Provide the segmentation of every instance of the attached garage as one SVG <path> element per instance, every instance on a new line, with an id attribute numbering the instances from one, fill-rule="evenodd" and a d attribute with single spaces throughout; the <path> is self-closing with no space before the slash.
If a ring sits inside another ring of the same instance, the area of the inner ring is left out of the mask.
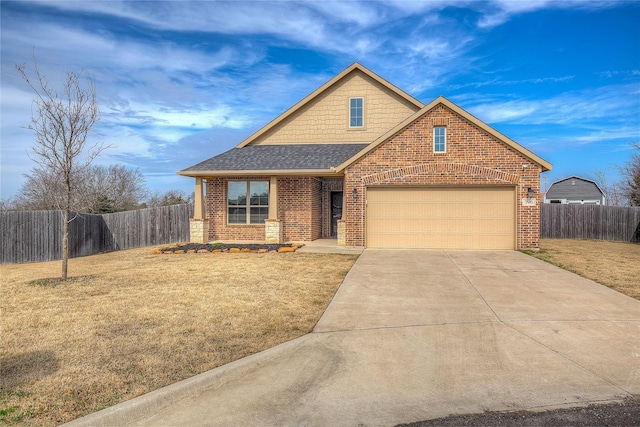
<path id="1" fill-rule="evenodd" d="M 368 187 L 366 194 L 366 246 L 372 248 L 437 248 L 460 249 L 515 249 L 515 233 L 516 227 L 515 188 L 510 186 L 476 187 L 389 187 Z"/>

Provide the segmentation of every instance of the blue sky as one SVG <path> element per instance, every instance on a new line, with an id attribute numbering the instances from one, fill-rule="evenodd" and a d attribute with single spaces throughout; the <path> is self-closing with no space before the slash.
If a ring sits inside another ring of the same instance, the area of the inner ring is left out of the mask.
<path id="1" fill-rule="evenodd" d="M 441 94 L 553 164 L 555 169 L 544 174 L 549 182 L 571 175 L 591 177 L 597 169 L 605 172 L 610 182 L 620 178 L 614 166 L 624 164 L 640 137 L 640 1 L 469 1 L 457 0 L 409 1 L 287 1 L 173 2 L 151 1 L 1 1 L 1 198 L 14 197 L 33 164 L 26 154 L 34 135 L 23 127 L 29 122 L 32 95 L 15 71 L 15 64 L 29 61 L 34 48 L 41 68 L 52 82 L 60 81 L 66 69 L 84 70 L 96 83 L 102 117 L 92 138 L 114 145 L 95 162 L 99 164 L 121 163 L 141 170 L 151 191 L 177 189 L 193 192 L 193 179 L 175 175 L 176 171 L 229 149 L 355 61 L 357 61 L 426 104 Z"/>

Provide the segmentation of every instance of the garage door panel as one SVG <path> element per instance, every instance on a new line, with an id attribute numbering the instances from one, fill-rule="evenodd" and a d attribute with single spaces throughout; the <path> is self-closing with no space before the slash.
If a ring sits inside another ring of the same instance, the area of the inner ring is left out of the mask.
<path id="1" fill-rule="evenodd" d="M 418 187 L 396 188 L 371 188 L 367 189 L 366 236 L 368 247 L 409 248 L 513 249 L 515 241 L 515 222 L 514 189 L 510 187 L 474 188 L 422 188 Z"/>

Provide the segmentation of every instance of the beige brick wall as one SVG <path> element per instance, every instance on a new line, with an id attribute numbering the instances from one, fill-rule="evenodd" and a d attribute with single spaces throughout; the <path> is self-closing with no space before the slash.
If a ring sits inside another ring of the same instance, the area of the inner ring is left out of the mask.
<path id="1" fill-rule="evenodd" d="M 433 109 L 390 140 L 368 154 L 346 170 L 344 191 L 348 194 L 343 214 L 346 230 L 346 244 L 350 246 L 364 246 L 364 222 L 366 185 L 512 185 L 517 187 L 517 206 L 516 210 L 517 230 L 517 248 L 537 248 L 539 244 L 539 217 L 540 201 L 539 181 L 540 167 L 515 150 L 453 112 L 441 104 Z M 447 125 L 447 142 L 446 153 L 433 153 L 433 125 Z M 527 187 L 532 187 L 538 200 L 536 206 L 530 207 L 521 206 L 520 200 L 527 197 Z M 354 187 L 361 196 L 356 203 L 351 195 Z"/>
<path id="2" fill-rule="evenodd" d="M 251 143 L 253 144 L 322 143 L 347 143 L 370 142 L 405 119 L 418 110 L 415 106 L 364 74 L 356 70 L 348 75 L 318 97 L 274 128 Z M 350 129 L 348 125 L 348 103 L 350 97 L 364 97 L 364 129 Z"/>

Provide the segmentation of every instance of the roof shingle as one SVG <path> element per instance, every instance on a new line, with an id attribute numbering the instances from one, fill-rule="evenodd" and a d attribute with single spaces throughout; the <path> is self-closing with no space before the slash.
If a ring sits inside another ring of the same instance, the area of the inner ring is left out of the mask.
<path id="1" fill-rule="evenodd" d="M 285 145 L 258 145 L 232 149 L 185 169 L 180 172 L 225 171 L 230 171 L 309 170 L 328 170 L 332 167 L 337 167 L 366 147 L 369 144 L 287 144 Z"/>

